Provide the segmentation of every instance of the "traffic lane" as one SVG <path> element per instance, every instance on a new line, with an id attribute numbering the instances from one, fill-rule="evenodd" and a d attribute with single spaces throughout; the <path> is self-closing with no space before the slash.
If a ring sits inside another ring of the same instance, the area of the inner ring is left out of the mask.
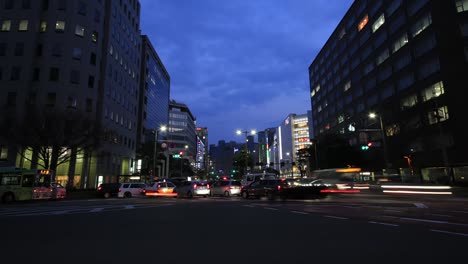
<path id="1" fill-rule="evenodd" d="M 18 262 L 37 260 L 38 255 L 42 259 L 58 259 L 68 263 L 87 261 L 91 259 L 98 261 L 124 263 L 155 260 L 170 263 L 190 262 L 225 263 L 253 262 L 266 263 L 308 263 L 314 260 L 331 262 L 365 260 L 378 260 L 407 262 L 411 259 L 419 261 L 440 261 L 449 262 L 461 257 L 467 242 L 467 238 L 432 232 L 416 227 L 398 227 L 377 225 L 366 222 L 320 216 L 289 210 L 277 210 L 257 207 L 243 203 L 196 203 L 189 202 L 170 205 L 163 207 L 83 215 L 76 217 L 68 215 L 5 219 L 4 225 L 10 227 L 2 234 L 1 248 Z M 17 245 L 28 245 L 28 254 L 24 254 L 24 248 Z"/>

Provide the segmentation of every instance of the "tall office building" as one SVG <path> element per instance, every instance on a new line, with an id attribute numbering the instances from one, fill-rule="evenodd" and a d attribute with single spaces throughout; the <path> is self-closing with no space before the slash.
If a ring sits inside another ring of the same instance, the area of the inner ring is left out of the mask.
<path id="1" fill-rule="evenodd" d="M 0 3 L 0 93 L 2 113 L 0 122 L 9 126 L 13 133 L 3 134 L 0 140 L 1 157 L 10 166 L 35 168 L 45 164 L 44 153 L 52 153 L 52 157 L 59 160 L 55 173 L 56 180 L 77 188 L 94 188 L 99 182 L 115 180 L 117 175 L 132 173 L 135 158 L 138 96 L 141 39 L 139 26 L 140 14 L 140 3 L 134 0 L 116 1 L 107 0 L 91 1 L 68 0 L 64 1 L 15 1 L 7 0 Z M 43 145 L 48 151 L 39 151 Z"/>
<path id="2" fill-rule="evenodd" d="M 197 147 L 196 160 L 196 164 L 195 166 L 197 170 L 205 171 L 205 175 L 198 175 L 201 176 L 206 176 L 208 171 L 208 128 L 206 127 L 198 127 L 196 128 L 197 140 Z"/>
<path id="3" fill-rule="evenodd" d="M 171 100 L 169 104 L 169 120 L 168 133 L 167 133 L 169 145 L 173 153 L 177 153 L 182 152 L 184 158 L 189 160 L 192 165 L 192 162 L 194 166 L 196 156 L 197 146 L 196 123 L 196 119 L 192 114 L 189 108 L 186 104 L 172 100 Z"/>
<path id="4" fill-rule="evenodd" d="M 327 134 L 341 134 L 356 148 L 364 146 L 362 155 L 372 157 L 370 161 L 382 168 L 398 169 L 405 174 L 421 172 L 425 180 L 452 173 L 453 167 L 454 180 L 461 181 L 464 168 L 468 163 L 464 150 L 468 147 L 465 101 L 468 91 L 462 88 L 468 84 L 468 2 L 461 0 L 446 1 L 432 0 L 406 1 L 398 0 L 387 1 L 356 0 L 353 4 L 309 67 L 311 100 L 313 118 L 314 138 L 320 139 Z"/>

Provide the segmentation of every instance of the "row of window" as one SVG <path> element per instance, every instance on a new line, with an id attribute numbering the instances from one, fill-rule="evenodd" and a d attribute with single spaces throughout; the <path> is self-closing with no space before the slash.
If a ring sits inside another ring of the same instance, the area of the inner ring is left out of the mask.
<path id="1" fill-rule="evenodd" d="M 119 124 L 123 127 L 125 127 L 129 130 L 133 130 L 131 129 L 136 126 L 135 122 L 132 123 L 132 120 L 129 118 L 125 118 L 123 114 L 120 114 L 120 116 L 117 112 L 111 111 L 106 107 L 105 106 L 104 112 L 104 116 L 105 118 L 115 122 L 117 124 L 121 123 Z"/>
<path id="2" fill-rule="evenodd" d="M 57 97 L 56 93 L 47 93 L 45 96 L 45 105 L 48 107 L 55 107 L 57 102 Z M 5 104 L 9 107 L 13 107 L 17 105 L 17 93 L 15 92 L 8 92 Z M 78 103 L 76 98 L 68 96 L 66 104 L 67 102 L 67 108 L 77 108 Z M 85 111 L 88 112 L 93 112 L 93 99 L 89 98 L 88 97 L 85 101 Z M 31 94 L 27 100 L 28 105 L 29 104 L 36 104 L 37 97 L 36 94 Z"/>
<path id="3" fill-rule="evenodd" d="M 84 1 L 79 1 L 77 7 L 77 14 L 81 15 L 86 16 L 87 12 L 87 3 Z M 6 10 L 10 10 L 16 8 L 15 3 L 19 3 L 19 1 L 17 0 L 4 0 L 4 3 L 3 8 Z M 69 1 L 65 0 L 60 0 L 56 1 L 57 4 L 56 9 L 62 11 L 66 10 L 67 8 L 67 3 L 69 3 Z M 31 0 L 21 0 L 21 6 L 19 6 L 23 9 L 31 9 L 32 5 Z M 42 11 L 45 11 L 49 10 L 50 5 L 49 0 L 42 0 L 41 3 L 40 7 Z M 98 3 L 102 3 L 102 0 L 98 0 Z M 34 0 L 35 4 L 38 0 Z"/>
<path id="4" fill-rule="evenodd" d="M 114 132 L 110 131 L 106 131 L 103 136 L 103 140 L 110 143 L 121 145 L 123 145 L 129 148 L 134 150 L 135 148 L 135 141 L 132 139 L 122 135 L 120 135 Z"/>

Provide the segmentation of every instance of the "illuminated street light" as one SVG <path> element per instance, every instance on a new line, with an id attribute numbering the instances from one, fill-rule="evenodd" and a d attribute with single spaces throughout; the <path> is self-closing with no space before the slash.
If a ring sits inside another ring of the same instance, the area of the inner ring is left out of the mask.
<path id="1" fill-rule="evenodd" d="M 382 139 L 383 146 L 383 150 L 384 158 L 385 168 L 388 168 L 388 163 L 389 165 L 387 150 L 386 144 L 386 140 L 383 123 L 382 118 L 382 116 L 375 113 L 369 113 L 369 118 L 373 119 L 377 118 L 379 119 L 380 127 L 380 131 Z"/>
<path id="2" fill-rule="evenodd" d="M 156 165 L 157 149 L 157 145 L 159 133 L 159 131 L 163 132 L 167 130 L 167 127 L 164 125 L 163 125 L 158 129 L 153 130 L 154 135 L 155 133 L 154 144 L 153 162 L 153 177 L 156 176 Z"/>
<path id="3" fill-rule="evenodd" d="M 247 173 L 248 163 L 248 146 L 247 148 L 248 137 L 249 131 L 247 131 L 237 130 L 236 133 L 238 135 L 245 134 L 245 143 L 246 161 L 245 170 L 245 174 Z M 256 130 L 252 129 L 250 132 L 250 135 L 254 135 L 256 134 Z"/>

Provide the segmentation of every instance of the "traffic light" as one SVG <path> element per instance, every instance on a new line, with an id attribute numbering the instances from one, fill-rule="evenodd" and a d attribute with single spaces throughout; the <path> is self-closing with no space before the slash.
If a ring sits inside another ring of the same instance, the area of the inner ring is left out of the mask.
<path id="1" fill-rule="evenodd" d="M 180 157 L 182 157 L 184 153 L 182 152 L 184 151 L 180 151 L 179 154 Z"/>
<path id="2" fill-rule="evenodd" d="M 361 146 L 361 150 L 365 151 L 369 149 L 369 146 L 365 145 L 363 146 Z"/>
<path id="3" fill-rule="evenodd" d="M 175 157 L 176 159 L 180 158 L 180 154 L 174 154 L 172 155 L 174 159 Z"/>
<path id="4" fill-rule="evenodd" d="M 373 146 L 373 142 L 368 142 L 367 145 L 368 147 L 372 147 Z"/>

